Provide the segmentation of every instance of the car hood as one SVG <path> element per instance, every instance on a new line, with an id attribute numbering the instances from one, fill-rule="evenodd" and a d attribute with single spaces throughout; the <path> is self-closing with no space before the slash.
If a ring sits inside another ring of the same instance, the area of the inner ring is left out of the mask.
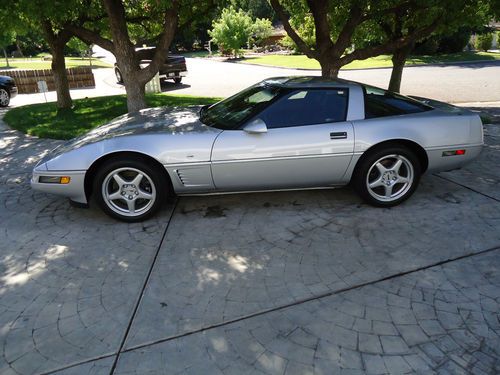
<path id="1" fill-rule="evenodd" d="M 101 126 L 91 131 L 81 138 L 92 139 L 98 139 L 128 135 L 132 135 L 152 133 L 174 134 L 178 133 L 197 132 L 212 132 L 217 129 L 212 128 L 205 125 L 199 120 L 199 114 L 200 106 L 195 107 L 153 108 L 145 109 L 133 114 L 126 114 L 115 119 L 109 123 Z"/>
<path id="2" fill-rule="evenodd" d="M 193 106 L 191 107 L 151 108 L 145 109 L 133 114 L 126 114 L 116 118 L 108 123 L 92 130 L 84 135 L 68 141 L 52 151 L 45 159 L 56 156 L 63 153 L 89 144 L 99 142 L 111 138 L 140 135 L 152 134 L 177 135 L 198 133 L 220 133 L 221 130 L 204 125 L 199 119 L 199 111 L 202 106 Z"/>

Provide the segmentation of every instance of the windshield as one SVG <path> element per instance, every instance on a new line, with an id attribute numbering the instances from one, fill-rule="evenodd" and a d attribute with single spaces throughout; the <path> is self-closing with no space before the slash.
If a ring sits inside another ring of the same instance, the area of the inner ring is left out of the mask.
<path id="1" fill-rule="evenodd" d="M 235 95 L 211 106 L 202 111 L 200 115 L 200 119 L 204 124 L 224 130 L 229 130 L 236 129 L 245 121 L 257 113 L 280 94 L 280 88 L 260 84 L 250 87 Z"/>

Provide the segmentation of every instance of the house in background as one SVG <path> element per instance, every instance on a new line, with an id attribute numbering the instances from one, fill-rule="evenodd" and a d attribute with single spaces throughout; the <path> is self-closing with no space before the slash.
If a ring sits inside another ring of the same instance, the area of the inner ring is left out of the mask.
<path id="1" fill-rule="evenodd" d="M 279 44 L 279 43 L 283 38 L 287 36 L 287 34 L 282 24 L 278 24 L 273 27 L 273 31 L 270 36 L 263 41 L 262 45 L 267 46 Z"/>

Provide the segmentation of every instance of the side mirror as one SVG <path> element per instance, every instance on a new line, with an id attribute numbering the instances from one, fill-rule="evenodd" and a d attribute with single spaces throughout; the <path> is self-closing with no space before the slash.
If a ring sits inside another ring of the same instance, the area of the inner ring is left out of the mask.
<path id="1" fill-rule="evenodd" d="M 262 119 L 258 118 L 246 124 L 243 128 L 244 131 L 248 133 L 255 134 L 266 133 L 268 129 L 266 124 Z"/>
<path id="2" fill-rule="evenodd" d="M 205 105 L 201 107 L 199 112 L 200 118 L 206 110 L 211 105 Z"/>

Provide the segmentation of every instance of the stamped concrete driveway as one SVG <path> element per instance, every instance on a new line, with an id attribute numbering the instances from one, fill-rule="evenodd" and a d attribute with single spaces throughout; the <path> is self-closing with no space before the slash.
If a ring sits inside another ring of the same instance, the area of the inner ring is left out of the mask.
<path id="1" fill-rule="evenodd" d="M 172 201 L 156 219 L 139 224 L 123 224 L 107 218 L 95 208 L 84 210 L 72 208 L 64 199 L 33 192 L 28 185 L 30 167 L 57 142 L 23 136 L 0 123 L 0 312 L 1 374 L 229 374 L 444 373 L 498 373 L 500 369 L 500 174 L 500 125 L 486 125 L 486 147 L 479 159 L 460 171 L 425 176 L 414 198 L 392 210 L 367 207 L 350 189 L 182 198 Z"/>

